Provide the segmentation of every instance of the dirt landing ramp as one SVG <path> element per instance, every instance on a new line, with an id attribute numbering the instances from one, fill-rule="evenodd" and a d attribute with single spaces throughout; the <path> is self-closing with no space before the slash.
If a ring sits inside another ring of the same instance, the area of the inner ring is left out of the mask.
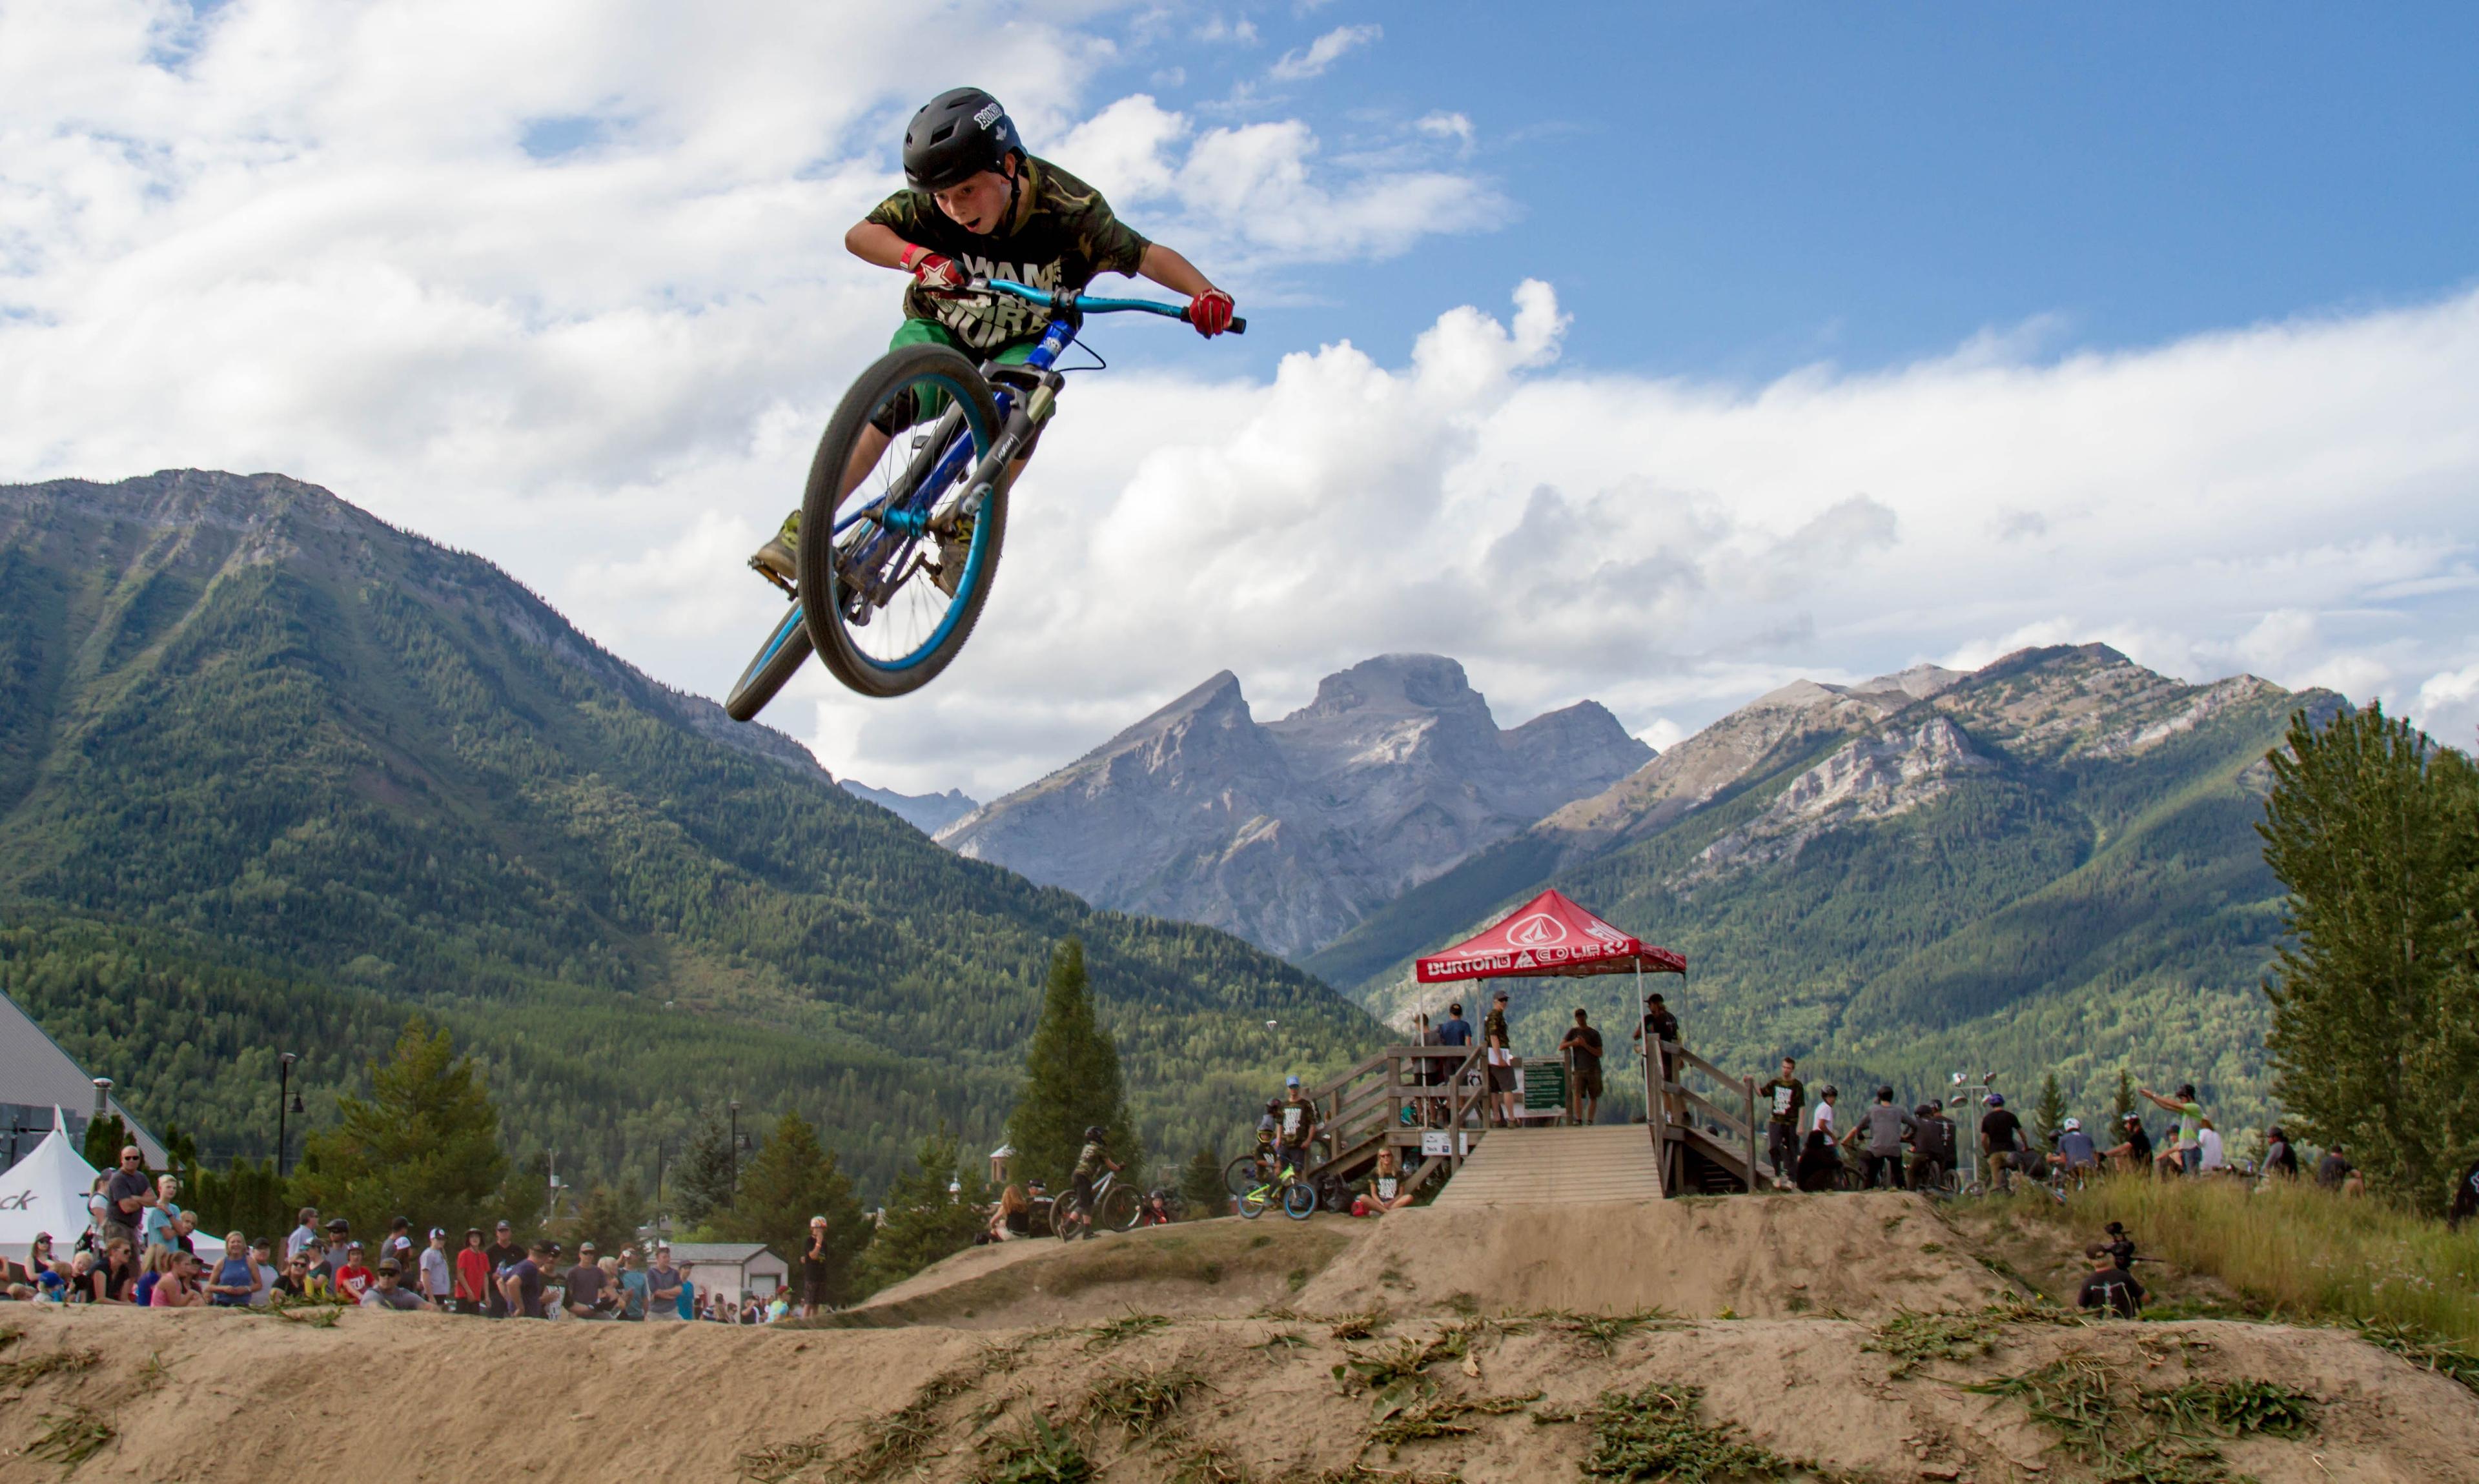
<path id="1" fill-rule="evenodd" d="M 855 1478 L 958 1484 L 995 1472 L 987 1447 L 1047 1428 L 1081 1456 L 1075 1472 L 1009 1474 L 1153 1484 L 1177 1476 L 1272 1482 L 1372 1476 L 1358 1466 L 1482 1484 L 1580 1484 L 1600 1425 L 1585 1415 L 1610 1394 L 1702 1387 L 1694 1420 L 1789 1458 L 1811 1458 L 1881 1484 L 1968 1478 L 1979 1484 L 2086 1484 L 2097 1475 L 2018 1399 L 1972 1393 L 1962 1384 L 2065 1362 L 2105 1368 L 2132 1416 L 2134 1394 L 2199 1382 L 2272 1381 L 2312 1394 L 2319 1409 L 2312 1437 L 2218 1440 L 2229 1470 L 2272 1484 L 2435 1484 L 2471 1479 L 2479 1448 L 2479 1396 L 2342 1333 L 2225 1323 L 2007 1324 L 1961 1361 L 1929 1360 L 1904 1372 L 1869 1324 L 1819 1319 L 1634 1323 L 1398 1321 L 1363 1340 L 1338 1340 L 1322 1323 L 1202 1318 L 990 1335 L 941 1329 L 785 1332 L 717 1325 L 546 1324 L 354 1313 L 328 1328 L 246 1315 L 86 1312 L 33 1307 L 7 1356 L 20 1378 L 0 1406 L 0 1484 L 59 1484 L 64 1465 L 26 1451 L 67 1422 L 94 1445 L 75 1482 L 327 1480 L 586 1484 L 639 1480 L 831 1484 Z M 1428 1416 L 1452 1425 L 1388 1436 L 1367 1388 L 1344 1394 L 1334 1372 L 1390 1354 L 1417 1371 Z"/>
<path id="2" fill-rule="evenodd" d="M 1470 1302 L 1491 1313 L 1560 1310 L 1622 1314 L 1656 1307 L 1685 1317 L 1787 1318 L 1807 1313 L 1880 1318 L 1898 1309 L 1975 1309 L 2008 1291 L 2008 1285 L 1976 1262 L 1925 1198 L 1905 1193 L 1874 1192 L 1827 1198 L 1790 1194 L 1603 1204 L 1413 1209 L 1388 1215 L 1305 1287 L 1295 1307 L 1321 1313 Z"/>
<path id="3" fill-rule="evenodd" d="M 1304 1223 L 1274 1215 L 1254 1221 L 1224 1217 L 1062 1242 L 1049 1237 L 968 1249 L 932 1266 L 836 1318 L 846 1328 L 932 1323 L 956 1327 L 987 1328 L 1084 1323 L 1131 1310 L 1168 1316 L 1243 1316 L 1270 1304 L 1287 1303 L 1371 1224 L 1324 1215 Z"/>

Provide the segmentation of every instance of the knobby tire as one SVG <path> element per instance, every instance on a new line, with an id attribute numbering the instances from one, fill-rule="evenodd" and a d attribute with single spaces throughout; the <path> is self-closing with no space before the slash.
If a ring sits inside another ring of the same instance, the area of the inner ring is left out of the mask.
<path id="1" fill-rule="evenodd" d="M 976 463 L 1000 434 L 1000 422 L 990 388 L 974 364 L 953 349 L 930 344 L 898 347 L 872 365 L 848 390 L 822 434 L 810 470 L 803 506 L 800 576 L 809 636 L 822 662 L 848 689 L 879 699 L 908 693 L 935 678 L 958 652 L 974 627 L 994 580 L 1003 543 L 1009 492 L 1003 475 L 975 518 L 986 530 L 986 541 L 972 586 L 951 600 L 962 608 L 936 648 L 899 669 L 884 665 L 863 652 L 848 634 L 842 609 L 844 594 L 832 556 L 835 547 L 831 534 L 842 497 L 841 483 L 854 448 L 881 405 L 902 389 L 933 375 L 946 383 L 948 394 L 962 397 Z M 895 434 L 900 447 L 910 429 Z"/>

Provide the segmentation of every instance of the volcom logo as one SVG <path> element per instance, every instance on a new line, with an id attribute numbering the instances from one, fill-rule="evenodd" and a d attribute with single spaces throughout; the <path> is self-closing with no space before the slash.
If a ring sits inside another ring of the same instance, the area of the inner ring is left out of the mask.
<path id="1" fill-rule="evenodd" d="M 1003 111 L 999 103 L 993 102 L 986 105 L 974 115 L 974 121 L 979 128 L 986 130 L 1002 115 Z"/>
<path id="2" fill-rule="evenodd" d="M 1510 925 L 1505 938 L 1512 946 L 1536 948 L 1563 941 L 1568 935 L 1566 928 L 1554 918 L 1546 913 L 1536 913 Z"/>
<path id="3" fill-rule="evenodd" d="M 1618 943 L 1625 941 L 1628 935 L 1605 924 L 1595 922 L 1587 930 L 1592 936 L 1605 942 Z"/>
<path id="4" fill-rule="evenodd" d="M 0 1212 L 22 1212 L 31 1210 L 35 1202 L 35 1193 L 31 1191 L 21 1191 L 14 1194 L 0 1198 Z"/>

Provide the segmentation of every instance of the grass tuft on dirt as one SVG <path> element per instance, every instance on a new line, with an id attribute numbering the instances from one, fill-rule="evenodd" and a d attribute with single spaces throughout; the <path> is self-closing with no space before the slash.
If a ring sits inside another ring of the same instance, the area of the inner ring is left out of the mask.
<path id="1" fill-rule="evenodd" d="M 2389 1322 L 2366 1322 L 2357 1326 L 2362 1338 L 2407 1360 L 2424 1369 L 2451 1378 L 2472 1391 L 2479 1392 L 2479 1346 L 2458 1343 L 2411 1325 Z"/>
<path id="2" fill-rule="evenodd" d="M 1167 1328 L 1172 1321 L 1165 1315 L 1132 1312 L 1086 1328 L 1083 1347 L 1087 1353 L 1102 1350 L 1131 1340 Z"/>
<path id="3" fill-rule="evenodd" d="M 973 1484 L 1084 1484 L 1098 1474 L 1095 1467 L 1071 1433 L 1035 1415 L 1015 1432 L 996 1436 L 983 1443 L 983 1464 L 971 1476 Z"/>
<path id="4" fill-rule="evenodd" d="M 73 1349 L 62 1348 L 0 1363 L 0 1385 L 27 1386 L 46 1376 L 75 1372 L 94 1367 L 102 1360 L 101 1352 L 91 1349 Z"/>
<path id="5" fill-rule="evenodd" d="M 1970 1384 L 1965 1391 L 2022 1400 L 2031 1420 L 2056 1435 L 2063 1451 L 2093 1469 L 2104 1484 L 2235 1484 L 2237 1479 L 2210 1439 L 2259 1435 L 2294 1440 L 2313 1436 L 2317 1426 L 2317 1404 L 2306 1394 L 2269 1381 L 2192 1379 L 2173 1389 L 2142 1390 L 2123 1367 L 2094 1354 L 2073 1351 L 2031 1371 Z"/>
<path id="6" fill-rule="evenodd" d="M 1962 1362 L 1992 1352 L 2009 1325 L 2023 1323 L 2074 1324 L 2083 1322 L 2079 1315 L 2044 1303 L 2007 1299 L 1974 1313 L 1934 1313 L 1902 1310 L 1879 1327 L 1862 1348 L 1892 1357 L 1891 1377 L 1908 1376 L 1925 1365 L 1937 1361 Z"/>
<path id="7" fill-rule="evenodd" d="M 1166 1366 L 1129 1367 L 1109 1371 L 1088 1390 L 1081 1414 L 1088 1425 L 1113 1425 L 1130 1441 L 1149 1435 L 1165 1423 L 1192 1393 L 1214 1390 L 1204 1374 L 1182 1362 Z"/>
<path id="8" fill-rule="evenodd" d="M 44 1415 L 45 1429 L 25 1449 L 29 1455 L 63 1464 L 71 1470 L 107 1446 L 117 1437 L 115 1431 L 103 1417 L 85 1407 L 76 1405 L 64 1414 Z"/>
<path id="9" fill-rule="evenodd" d="M 1679 1484 L 1714 1484 L 1726 1480 L 1765 1481 L 1838 1475 L 1812 1461 L 1787 1458 L 1748 1439 L 1735 1423 L 1706 1424 L 1700 1418 L 1703 1388 L 1687 1384 L 1657 1384 L 1633 1393 L 1603 1392 L 1597 1406 L 1579 1418 L 1593 1428 L 1592 1449 L 1580 1468 L 1587 1477 L 1630 1481 L 1675 1481 Z"/>

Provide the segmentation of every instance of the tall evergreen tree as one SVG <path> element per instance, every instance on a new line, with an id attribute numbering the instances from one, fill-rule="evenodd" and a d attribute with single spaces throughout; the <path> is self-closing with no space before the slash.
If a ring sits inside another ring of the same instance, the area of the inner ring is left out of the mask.
<path id="1" fill-rule="evenodd" d="M 2113 1097 L 2113 1112 L 2120 1124 L 2126 1115 L 2136 1111 L 2136 1093 L 2130 1070 L 2122 1066 L 2118 1071 Z"/>
<path id="2" fill-rule="evenodd" d="M 857 1262 L 872 1240 L 872 1227 L 833 1152 L 822 1148 L 813 1128 L 795 1112 L 786 1111 L 755 1155 L 743 1164 L 736 1199 L 708 1219 L 724 1240 L 764 1242 L 799 1273 L 813 1216 L 825 1215 L 829 1222 L 830 1265 L 827 1300 L 839 1306 L 853 1298 Z"/>
<path id="3" fill-rule="evenodd" d="M 1223 1163 L 1215 1148 L 1200 1147 L 1181 1168 L 1178 1190 L 1188 1218 L 1197 1219 L 1230 1214 L 1230 1196 L 1222 1173 Z"/>
<path id="4" fill-rule="evenodd" d="M 371 1098 L 339 1097 L 339 1124 L 308 1139 L 309 1157 L 294 1180 L 288 1202 L 345 1216 L 361 1231 L 385 1231 L 390 1216 L 401 1215 L 454 1230 L 486 1223 L 486 1207 L 508 1174 L 509 1161 L 498 1145 L 498 1117 L 476 1064 L 457 1055 L 445 1029 L 434 1034 L 418 1014 L 407 1022 L 388 1061 L 370 1063 Z"/>
<path id="5" fill-rule="evenodd" d="M 2268 1048 L 2292 1126 L 2317 1142 L 2346 1144 L 2373 1189 L 2418 1209 L 2441 1209 L 2451 1177 L 2479 1145 L 2479 964 L 2474 964 L 2473 909 L 2479 907 L 2479 777 L 2467 759 L 2372 704 L 2317 729 L 2301 718 L 2290 728 L 2287 752 L 2269 755 L 2275 780 L 2261 828 L 2267 862 L 2288 890 L 2286 941 L 2264 988 L 2274 1010 Z"/>
<path id="6" fill-rule="evenodd" d="M 698 1120 L 675 1178 L 675 1214 L 685 1227 L 705 1223 L 714 1213 L 729 1207 L 735 1198 L 736 1160 L 728 1130 L 722 1118 L 708 1112 Z"/>
<path id="7" fill-rule="evenodd" d="M 126 1124 L 117 1113 L 109 1113 L 89 1120 L 84 1139 L 83 1154 L 88 1163 L 98 1170 L 116 1170 L 119 1150 L 132 1142 Z"/>
<path id="8" fill-rule="evenodd" d="M 2054 1151 L 2065 1115 L 2065 1105 L 2056 1072 L 2052 1070 L 2045 1075 L 2041 1090 L 2033 1111 L 2034 1135 L 2045 1147 Z"/>
<path id="9" fill-rule="evenodd" d="M 986 1184 L 961 1154 L 958 1137 L 943 1128 L 924 1139 L 916 1151 L 915 1169 L 895 1179 L 885 1201 L 882 1223 L 861 1259 L 863 1292 L 875 1292 L 969 1245 L 985 1221 Z"/>
<path id="10" fill-rule="evenodd" d="M 1055 1191 L 1062 1191 L 1088 1126 L 1104 1127 L 1114 1158 L 1127 1166 L 1127 1179 L 1137 1178 L 1142 1164 L 1127 1112 L 1118 1057 L 1112 1039 L 1097 1021 L 1087 982 L 1081 940 L 1071 936 L 1060 943 L 1050 967 L 1042 1014 L 1027 1054 L 1025 1078 L 1009 1124 L 1009 1139 L 1017 1152 L 1016 1168 L 1025 1176 L 1046 1180 Z"/>
<path id="11" fill-rule="evenodd" d="M 594 1242 L 601 1254 L 614 1255 L 637 1242 L 639 1227 L 647 1220 L 647 1204 L 642 1191 L 632 1177 L 616 1184 L 598 1182 L 588 1191 L 575 1215 L 575 1240 Z"/>

